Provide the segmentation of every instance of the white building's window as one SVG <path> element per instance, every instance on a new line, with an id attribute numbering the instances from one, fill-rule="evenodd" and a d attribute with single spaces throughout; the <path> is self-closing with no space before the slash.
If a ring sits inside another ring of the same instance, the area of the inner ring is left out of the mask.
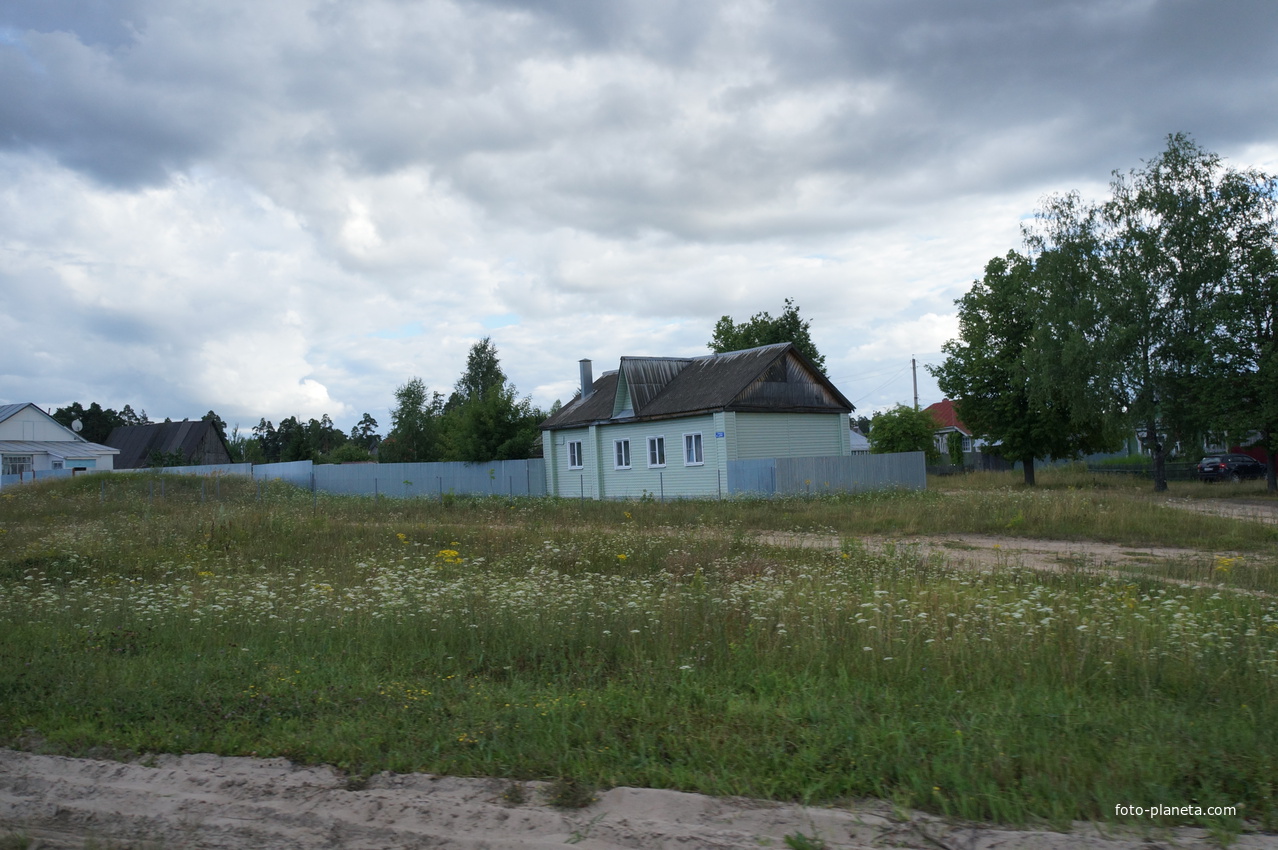
<path id="1" fill-rule="evenodd" d="M 649 467 L 665 467 L 666 465 L 664 442 L 664 436 L 648 437 L 648 463 Z"/>
<path id="2" fill-rule="evenodd" d="M 0 474 L 9 475 L 28 475 L 32 472 L 33 460 L 33 455 L 4 455 L 0 457 Z"/>
<path id="3" fill-rule="evenodd" d="M 65 467 L 62 460 L 53 460 L 51 463 L 51 468 L 54 470 L 61 470 Z"/>
<path id="4" fill-rule="evenodd" d="M 964 437 L 962 443 L 962 451 L 965 453 L 969 453 L 973 451 L 973 441 L 971 437 Z"/>
<path id="5" fill-rule="evenodd" d="M 685 461 L 685 465 L 703 465 L 704 462 L 703 457 L 702 434 L 698 433 L 684 435 Z"/>
<path id="6" fill-rule="evenodd" d="M 628 439 L 614 441 L 615 459 L 615 468 L 620 469 L 631 469 L 630 442 Z"/>
<path id="7" fill-rule="evenodd" d="M 567 443 L 569 464 L 569 469 L 580 469 L 584 467 L 581 441 L 571 441 Z"/>

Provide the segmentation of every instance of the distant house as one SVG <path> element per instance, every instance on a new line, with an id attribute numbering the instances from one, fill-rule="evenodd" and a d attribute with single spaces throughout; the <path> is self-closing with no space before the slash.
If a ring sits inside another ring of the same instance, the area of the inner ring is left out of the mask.
<path id="1" fill-rule="evenodd" d="M 231 462 L 229 449 L 224 439 L 212 423 L 200 420 L 114 427 L 107 440 L 107 445 L 119 451 L 116 463 L 117 469 L 137 469 L 151 466 L 153 458 L 163 457 L 167 465 L 188 465 L 227 464 Z M 173 462 L 180 458 L 181 464 Z"/>
<path id="2" fill-rule="evenodd" d="M 62 425 L 33 403 L 19 403 L 0 406 L 0 475 L 30 479 L 34 473 L 59 470 L 111 470 L 117 451 L 107 446 L 90 442 L 69 428 Z"/>
<path id="3" fill-rule="evenodd" d="M 691 358 L 622 357 L 619 369 L 592 380 L 590 360 L 581 360 L 581 394 L 541 424 L 548 494 L 568 497 L 637 498 L 647 494 L 681 498 L 726 493 L 728 461 L 758 458 L 850 455 L 848 415 L 854 408 L 832 383 L 790 343 Z"/>
<path id="4" fill-rule="evenodd" d="M 860 432 L 856 427 L 855 423 L 849 421 L 850 433 L 850 450 L 852 454 L 866 454 L 870 453 L 870 445 L 867 437 Z"/>
<path id="5" fill-rule="evenodd" d="M 934 434 L 934 443 L 942 458 L 948 457 L 948 442 L 950 433 L 959 433 L 962 438 L 962 450 L 964 454 L 979 450 L 985 444 L 983 440 L 975 439 L 971 430 L 958 417 L 953 400 L 946 399 L 924 408 L 938 424 Z"/>

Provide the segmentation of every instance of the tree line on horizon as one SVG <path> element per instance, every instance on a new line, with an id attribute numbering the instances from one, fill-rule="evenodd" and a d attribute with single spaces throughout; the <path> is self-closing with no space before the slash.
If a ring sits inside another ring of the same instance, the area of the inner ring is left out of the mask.
<path id="1" fill-rule="evenodd" d="M 1268 456 L 1268 489 L 1276 490 L 1275 455 L 1278 435 L 1278 180 L 1255 169 L 1236 170 L 1183 134 L 1173 134 L 1161 154 L 1127 173 L 1114 172 L 1108 201 L 1086 204 L 1076 192 L 1050 197 L 1024 232 L 1024 248 L 989 260 L 982 276 L 958 302 L 959 336 L 944 345 L 945 361 L 929 368 L 969 428 L 1009 460 L 1024 462 L 1026 484 L 1034 484 L 1034 459 L 1062 459 L 1116 449 L 1135 435 L 1152 458 L 1155 490 L 1166 490 L 1166 460 L 1178 444 L 1196 458 L 1206 442 L 1259 445 Z"/>

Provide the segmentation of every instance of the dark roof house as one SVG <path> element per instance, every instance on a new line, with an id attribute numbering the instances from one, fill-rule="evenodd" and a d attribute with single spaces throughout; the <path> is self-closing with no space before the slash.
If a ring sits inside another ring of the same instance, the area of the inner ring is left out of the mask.
<path id="1" fill-rule="evenodd" d="M 541 424 L 549 494 L 598 498 L 631 498 L 651 494 L 666 496 L 706 496 L 722 491 L 730 461 L 782 457 L 811 457 L 847 455 L 851 452 L 848 419 L 853 406 L 815 365 L 789 342 L 692 358 L 622 357 L 619 369 L 592 380 L 589 360 L 581 363 L 582 393 Z"/>
<path id="2" fill-rule="evenodd" d="M 136 469 L 150 466 L 153 457 L 164 456 L 167 465 L 178 465 L 171 462 L 180 455 L 184 465 L 226 464 L 231 462 L 229 448 L 224 439 L 212 423 L 201 420 L 115 427 L 105 444 L 120 451 L 115 463 L 116 469 Z"/>

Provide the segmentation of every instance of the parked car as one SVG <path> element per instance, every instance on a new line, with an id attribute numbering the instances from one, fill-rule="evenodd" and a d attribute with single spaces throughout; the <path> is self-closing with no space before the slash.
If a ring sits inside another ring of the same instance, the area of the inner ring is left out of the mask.
<path id="1" fill-rule="evenodd" d="M 1268 469 L 1266 465 L 1249 456 L 1240 454 L 1220 454 L 1202 458 L 1197 467 L 1198 478 L 1208 482 L 1226 480 L 1237 481 L 1245 479 L 1266 477 Z"/>

